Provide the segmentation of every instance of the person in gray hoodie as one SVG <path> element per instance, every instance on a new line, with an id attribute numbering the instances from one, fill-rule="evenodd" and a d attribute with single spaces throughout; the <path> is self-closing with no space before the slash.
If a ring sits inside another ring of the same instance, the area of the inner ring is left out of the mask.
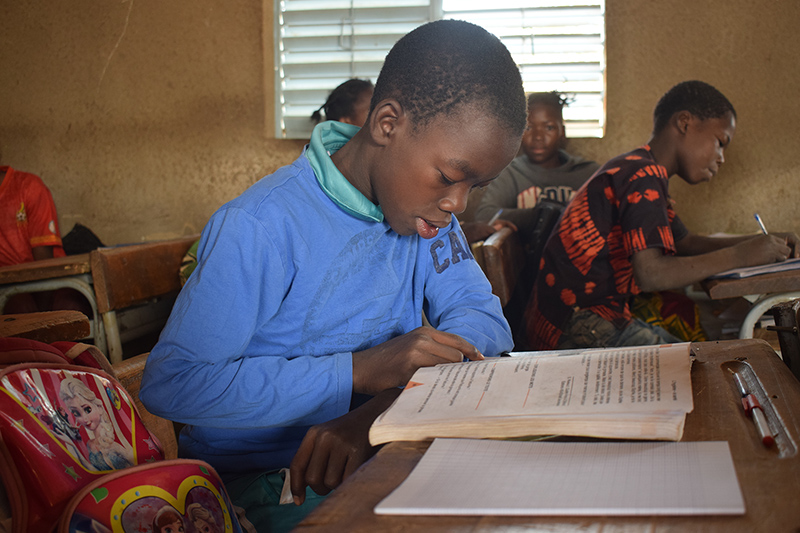
<path id="1" fill-rule="evenodd" d="M 600 167 L 597 163 L 569 153 L 564 150 L 566 139 L 562 110 L 568 101 L 561 93 L 555 92 L 529 94 L 527 125 L 522 141 L 523 154 L 515 158 L 488 187 L 482 198 L 475 216 L 476 221 L 488 221 L 501 209 L 503 210 L 499 218 L 511 222 L 518 227 L 525 242 L 536 223 L 541 209 L 532 209 L 545 203 L 554 203 L 557 213 L 566 205 L 578 189 Z"/>

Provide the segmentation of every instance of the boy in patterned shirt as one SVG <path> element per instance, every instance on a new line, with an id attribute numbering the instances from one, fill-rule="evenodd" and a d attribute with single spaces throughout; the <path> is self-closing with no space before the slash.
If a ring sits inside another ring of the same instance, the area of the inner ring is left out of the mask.
<path id="1" fill-rule="evenodd" d="M 677 175 L 690 184 L 708 181 L 717 173 L 735 131 L 736 113 L 728 99 L 712 86 L 701 81 L 687 81 L 674 86 L 659 101 L 654 112 L 654 132 L 646 145 L 610 160 L 577 193 L 566 209 L 545 248 L 533 293 L 526 314 L 527 337 L 531 347 L 539 350 L 657 344 L 679 340 L 659 327 L 631 317 L 629 301 L 635 294 L 683 287 L 725 270 L 774 262 L 798 256 L 798 237 L 793 233 L 715 238 L 693 234 L 681 222 L 672 207 L 668 191 L 669 177 Z"/>

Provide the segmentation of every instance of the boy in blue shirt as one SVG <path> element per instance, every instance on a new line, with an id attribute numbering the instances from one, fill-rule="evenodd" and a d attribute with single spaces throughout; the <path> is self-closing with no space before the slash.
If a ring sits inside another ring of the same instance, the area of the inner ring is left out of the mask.
<path id="1" fill-rule="evenodd" d="M 525 123 L 525 99 L 519 71 L 503 43 L 483 29 L 462 21 L 439 21 L 422 26 L 401 39 L 388 54 L 376 85 L 367 121 L 363 128 L 330 121 L 317 125 L 301 158 L 262 180 L 211 216 L 198 246 L 198 264 L 181 293 L 158 343 L 149 356 L 140 396 L 150 412 L 186 424 L 180 439 L 181 455 L 207 460 L 224 476 L 234 502 L 247 508 L 250 520 L 277 528 L 291 526 L 301 515 L 277 525 L 275 508 L 266 503 L 268 488 L 282 484 L 276 471 L 291 465 L 291 485 L 295 503 L 304 503 L 307 484 L 319 495 L 329 492 L 371 455 L 366 433 L 373 419 L 389 405 L 418 367 L 497 355 L 512 348 L 511 335 L 496 296 L 472 255 L 454 214 L 464 211 L 470 189 L 488 184 L 516 154 Z M 252 485 L 263 487 L 262 495 L 252 497 Z M 423 311 L 432 326 L 422 326 Z"/>

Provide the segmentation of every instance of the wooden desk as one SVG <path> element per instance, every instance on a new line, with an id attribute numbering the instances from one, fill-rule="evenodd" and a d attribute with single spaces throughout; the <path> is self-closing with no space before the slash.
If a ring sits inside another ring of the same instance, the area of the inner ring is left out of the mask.
<path id="1" fill-rule="evenodd" d="M 91 269 L 88 253 L 84 254 L 42 260 L 10 266 L 0 267 L 0 285 L 50 279 L 90 273 Z"/>
<path id="2" fill-rule="evenodd" d="M 180 289 L 179 268 L 186 251 L 199 238 L 199 234 L 172 239 L 96 249 L 90 253 L 38 261 L 0 268 L 0 310 L 9 297 L 19 293 L 46 291 L 67 287 L 75 289 L 82 293 L 90 303 L 93 315 L 90 335 L 98 349 L 114 364 L 123 360 L 122 343 L 126 334 L 131 339 L 162 328 L 171 310 L 174 297 Z M 121 326 L 118 320 L 117 311 L 129 312 L 131 319 Z"/>
<path id="3" fill-rule="evenodd" d="M 792 271 L 779 272 L 738 279 L 731 278 L 725 279 L 713 279 L 702 282 L 702 287 L 712 299 L 720 299 L 736 297 L 743 297 L 749 300 L 753 305 L 744 320 L 739 334 L 739 339 L 752 338 L 754 326 L 761 316 L 774 305 L 794 299 L 800 298 L 800 270 L 790 270 Z"/>
<path id="4" fill-rule="evenodd" d="M 372 509 L 406 478 L 425 452 L 428 443 L 397 442 L 388 444 L 315 509 L 297 528 L 297 532 L 454 531 L 470 532 L 531 530 L 554 532 L 576 531 L 613 532 L 707 531 L 716 532 L 795 531 L 800 525 L 800 508 L 795 499 L 800 483 L 800 456 L 795 443 L 800 442 L 800 384 L 766 342 L 752 339 L 697 343 L 692 346 L 696 356 L 692 371 L 695 410 L 687 416 L 683 441 L 728 440 L 746 507 L 744 516 L 644 517 L 513 517 L 492 516 L 472 517 L 377 516 Z M 744 415 L 737 391 L 727 369 L 730 365 L 750 365 L 768 394 L 773 416 L 777 412 L 787 429 L 780 438 L 780 448 L 767 449 L 758 441 L 753 423 Z"/>
<path id="5" fill-rule="evenodd" d="M 18 337 L 30 339 L 46 343 L 50 343 L 58 341 L 75 341 L 83 339 L 90 335 L 90 321 L 82 312 L 70 310 L 62 310 L 34 313 L 0 315 L 0 337 Z"/>
<path id="6" fill-rule="evenodd" d="M 48 291 L 64 288 L 71 288 L 77 290 L 86 298 L 90 305 L 95 318 L 91 320 L 89 337 L 93 338 L 96 345 L 104 354 L 107 350 L 106 337 L 102 322 L 98 318 L 98 313 L 91 269 L 90 253 L 48 259 L 4 267 L 0 267 L 0 313 L 10 297 L 17 294 L 35 292 Z"/>

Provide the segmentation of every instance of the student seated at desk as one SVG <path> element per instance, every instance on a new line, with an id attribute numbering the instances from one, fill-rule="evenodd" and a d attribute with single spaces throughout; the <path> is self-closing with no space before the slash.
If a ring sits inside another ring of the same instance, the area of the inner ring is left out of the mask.
<path id="1" fill-rule="evenodd" d="M 311 120 L 318 124 L 322 119 L 322 111 L 324 111 L 325 120 L 333 120 L 362 127 L 366 121 L 374 88 L 373 84 L 368 80 L 353 78 L 336 87 L 330 94 L 325 103 L 311 115 Z M 183 286 L 197 266 L 197 258 L 198 240 L 189 249 L 183 259 L 179 273 L 181 284 Z"/>
<path id="2" fill-rule="evenodd" d="M 50 191 L 38 175 L 16 170 L 9 166 L 0 166 L 0 238 L 0 267 L 14 265 L 49 258 L 65 256 L 59 230 L 56 208 Z"/>
<path id="3" fill-rule="evenodd" d="M 512 348 L 511 334 L 497 298 L 469 250 L 454 214 L 464 211 L 470 189 L 488 183 L 508 164 L 518 149 L 524 125 L 525 98 L 518 69 L 503 43 L 480 27 L 461 21 L 443 20 L 421 26 L 398 41 L 387 56 L 377 82 L 367 123 L 361 128 L 329 120 L 316 126 L 303 155 L 219 209 L 205 226 L 198 249 L 198 265 L 181 292 L 162 335 L 148 358 L 139 396 L 152 413 L 186 424 L 180 436 L 180 454 L 209 461 L 222 475 L 234 502 L 245 509 L 259 531 L 276 531 L 293 526 L 319 499 L 314 493 L 326 495 L 375 451 L 368 445 L 367 430 L 419 367 L 497 355 Z M 276 506 L 284 479 L 279 469 L 291 467 L 291 489 L 298 506 Z M 422 326 L 423 311 L 433 327 Z"/>
<path id="4" fill-rule="evenodd" d="M 502 208 L 500 219 L 512 222 L 521 232 L 524 242 L 528 242 L 540 217 L 546 216 L 541 206 L 554 204 L 557 208 L 554 212 L 557 217 L 561 207 L 565 206 L 576 192 L 592 175 L 600 167 L 597 163 L 569 153 L 564 149 L 567 140 L 563 117 L 563 108 L 568 102 L 562 94 L 555 92 L 529 94 L 527 104 L 527 124 L 522 141 L 523 154 L 515 158 L 486 189 L 475 216 L 477 221 L 488 221 Z"/>
<path id="5" fill-rule="evenodd" d="M 9 166 L 0 166 L 0 267 L 21 264 L 56 257 L 65 257 L 59 229 L 56 207 L 50 191 L 41 178 L 35 174 L 19 171 Z M 66 309 L 82 311 L 90 317 L 92 313 L 88 303 L 78 292 L 71 289 L 58 289 L 60 290 L 29 294 L 18 294 L 10 298 L 1 313 L 13 314 Z"/>
<path id="6" fill-rule="evenodd" d="M 736 125 L 736 112 L 727 98 L 712 86 L 699 81 L 687 81 L 674 86 L 660 100 L 655 108 L 653 135 L 646 145 L 610 160 L 581 188 L 568 206 L 545 247 L 533 293 L 526 315 L 528 341 L 534 349 L 660 344 L 679 340 L 661 328 L 631 317 L 630 298 L 642 291 L 651 292 L 683 287 L 729 269 L 779 261 L 798 256 L 798 237 L 793 233 L 721 238 L 705 237 L 690 233 L 673 210 L 668 193 L 669 178 L 676 174 L 691 185 L 711 180 L 724 161 L 724 152 L 732 140 Z"/>

